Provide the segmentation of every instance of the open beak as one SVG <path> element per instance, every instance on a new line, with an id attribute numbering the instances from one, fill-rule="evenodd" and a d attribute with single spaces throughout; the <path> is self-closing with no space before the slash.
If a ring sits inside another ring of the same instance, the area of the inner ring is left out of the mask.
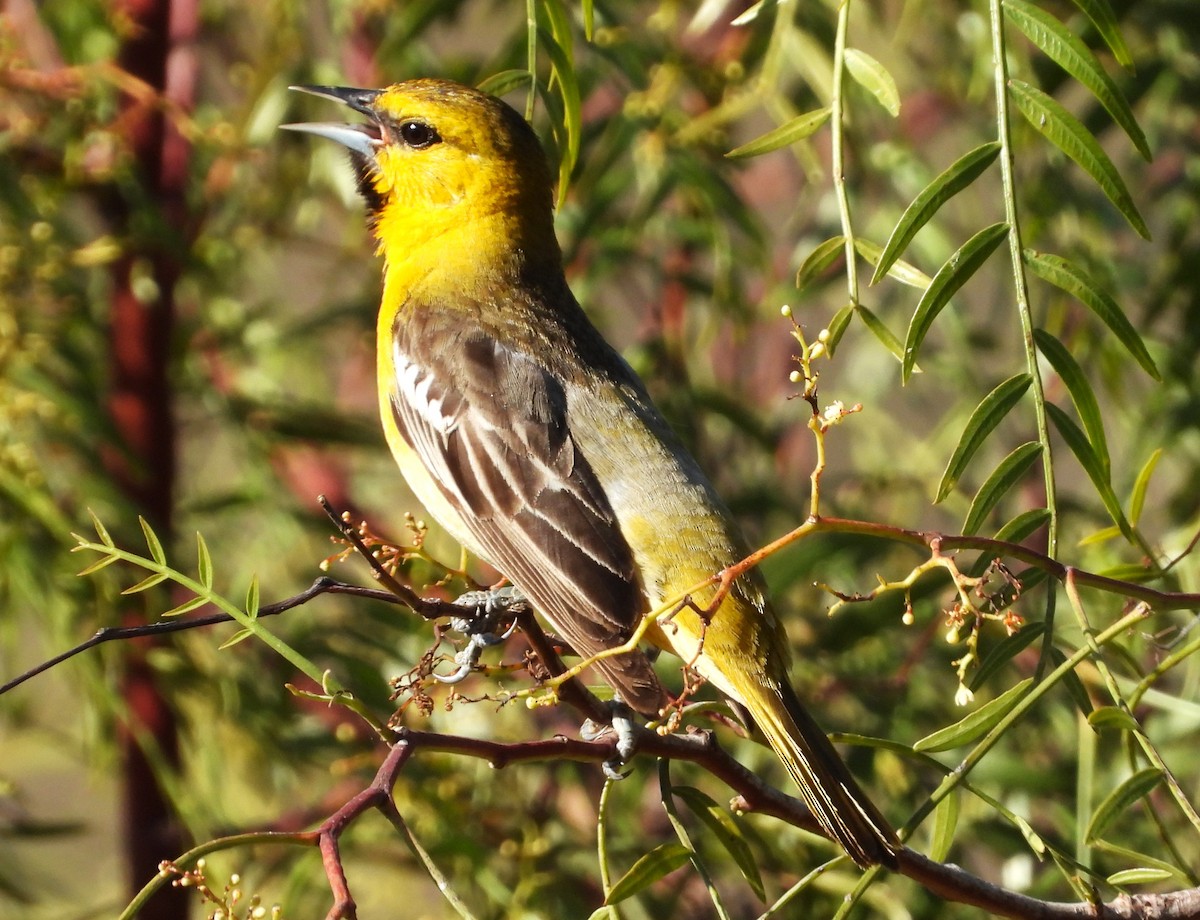
<path id="1" fill-rule="evenodd" d="M 306 93 L 339 102 L 373 120 L 368 124 L 319 123 L 297 123 L 281 125 L 282 129 L 312 134 L 332 140 L 366 157 L 373 157 L 376 150 L 382 143 L 379 129 L 376 123 L 373 104 L 382 90 L 327 86 L 289 86 L 290 90 Z"/>

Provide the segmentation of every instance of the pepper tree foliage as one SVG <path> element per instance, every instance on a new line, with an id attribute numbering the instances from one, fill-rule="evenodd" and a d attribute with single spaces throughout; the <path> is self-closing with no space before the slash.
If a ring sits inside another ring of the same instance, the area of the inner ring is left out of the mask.
<path id="1" fill-rule="evenodd" d="M 1 151 L 12 168 L 0 171 L 0 591 L 6 676 L 121 618 L 150 620 L 211 590 L 242 610 L 300 591 L 329 553 L 318 491 L 410 549 L 399 570 L 412 585 L 451 597 L 465 588 L 456 549 L 433 527 L 427 534 L 375 431 L 371 337 L 379 276 L 342 154 L 275 130 L 285 120 L 336 117 L 286 93 L 288 83 L 380 84 L 415 75 L 445 76 L 497 90 L 530 114 L 560 166 L 559 230 L 575 292 L 642 375 L 758 544 L 794 528 L 810 513 L 815 447 L 794 353 L 807 346 L 820 405 L 862 406 L 825 434 L 820 513 L 875 525 L 809 534 L 762 565 L 796 642 L 794 681 L 825 724 L 853 734 L 847 757 L 914 848 L 1043 899 L 1196 887 L 1196 655 L 1191 612 L 1162 606 L 1114 631 L 1142 587 L 1194 592 L 1200 450 L 1197 434 L 1197 112 L 1200 34 L 1186 2 L 1084 2 L 637 4 L 378 2 L 206 4 L 197 19 L 194 104 L 163 110 L 188 145 L 184 227 L 169 225 L 140 185 L 120 121 L 122 99 L 155 92 L 115 63 L 132 27 L 120 4 L 47 1 L 0 25 Z M 727 789 L 699 770 L 674 764 L 669 796 L 644 761 L 627 782 L 607 785 L 594 765 L 538 764 L 493 771 L 477 760 L 428 755 L 407 765 L 394 797 L 409 828 L 461 904 L 478 916 L 587 916 L 639 856 L 647 883 L 614 916 L 833 914 L 857 880 L 843 863 L 814 880 L 807 870 L 834 856 L 830 846 L 767 817 L 726 814 Z M 270 623 L 291 652 L 215 630 L 178 634 L 147 657 L 178 724 L 179 766 L 149 756 L 189 838 L 314 821 L 370 778 L 382 750 L 373 729 L 395 709 L 388 680 L 413 668 L 434 642 L 428 624 L 383 605 L 328 597 Z M 4 696 L 6 865 L 0 868 L 0 896 L 34 917 L 127 903 L 116 855 L 94 846 L 112 835 L 114 730 L 127 721 L 122 651 L 106 645 Z M 142 542 L 137 505 L 108 472 L 122 445 L 108 403 L 112 264 L 132 255 L 132 291 L 149 306 L 161 297 L 148 255 L 157 245 L 179 261 L 168 379 L 177 435 L 172 530 Z M 495 705 L 501 691 L 526 686 L 516 639 L 454 695 L 433 689 L 431 711 L 406 698 L 405 724 L 506 742 L 576 733 L 573 711 Z M 364 820 L 341 841 L 361 916 L 385 913 L 401 891 L 430 916 L 451 915 L 422 862 L 392 829 Z M 323 911 L 330 894 L 314 856 L 265 846 L 224 850 L 207 860 L 215 900 L 230 874 L 291 917 Z M 1073 593 L 1019 558 L 987 570 L 983 596 L 957 597 L 951 577 L 983 574 L 991 557 L 960 552 L 950 569 L 895 538 L 894 528 L 1006 539 L 1130 588 Z M 860 915 L 960 916 L 910 881 L 885 875 L 859 893 Z M 92 543 L 91 509 L 116 546 L 145 557 L 77 577 L 76 532 Z M 738 759 L 787 788 L 768 751 L 723 729 Z M 352 693 L 359 713 L 284 689 L 318 690 L 312 677 Z M 339 578 L 366 578 L 352 558 L 333 565 Z M 111 195 L 133 203 L 115 220 Z M 964 761 L 970 777 L 945 780 Z"/>

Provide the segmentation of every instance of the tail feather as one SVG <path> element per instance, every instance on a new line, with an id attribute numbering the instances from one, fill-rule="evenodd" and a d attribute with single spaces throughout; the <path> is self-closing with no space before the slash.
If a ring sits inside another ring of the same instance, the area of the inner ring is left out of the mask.
<path id="1" fill-rule="evenodd" d="M 783 684 L 775 688 L 762 685 L 756 699 L 745 701 L 760 728 L 798 786 L 805 804 L 828 835 L 842 846 L 855 863 L 864 868 L 878 863 L 893 869 L 897 864 L 896 854 L 901 847 L 894 830 L 862 790 L 821 728 L 803 706 L 789 685 Z"/>

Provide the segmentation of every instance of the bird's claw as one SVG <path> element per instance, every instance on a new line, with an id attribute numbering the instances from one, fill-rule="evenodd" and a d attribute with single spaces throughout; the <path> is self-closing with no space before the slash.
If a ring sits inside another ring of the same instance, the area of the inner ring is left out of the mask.
<path id="1" fill-rule="evenodd" d="M 489 591 L 473 591 L 464 593 L 454 600 L 453 605 L 473 609 L 475 615 L 468 617 L 455 617 L 450 620 L 451 629 L 468 636 L 468 644 L 455 655 L 456 670 L 448 675 L 431 674 L 434 679 L 443 684 L 455 684 L 464 680 L 477 664 L 485 648 L 503 643 L 516 630 L 517 622 L 515 617 L 503 633 L 498 634 L 494 631 L 497 624 L 512 606 L 525 600 L 519 590 L 512 586 Z"/>
<path id="2" fill-rule="evenodd" d="M 611 780 L 622 780 L 633 771 L 622 769 L 636 753 L 639 746 L 641 734 L 645 730 L 629 707 L 618 699 L 611 704 L 611 718 L 609 724 L 600 724 L 588 719 L 581 728 L 581 736 L 588 741 L 597 740 L 611 733 L 616 735 L 616 756 L 602 764 L 604 775 Z"/>

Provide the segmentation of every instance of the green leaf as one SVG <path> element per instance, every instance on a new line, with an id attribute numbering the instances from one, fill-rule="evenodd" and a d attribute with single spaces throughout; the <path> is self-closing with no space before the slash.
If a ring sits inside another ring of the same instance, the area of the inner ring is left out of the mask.
<path id="1" fill-rule="evenodd" d="M 1048 508 L 1033 508 L 1019 514 L 1000 528 L 995 534 L 994 539 L 1012 542 L 1020 542 L 1035 532 L 1049 521 L 1052 515 Z"/>
<path id="2" fill-rule="evenodd" d="M 844 62 L 847 71 L 854 80 L 871 94 L 892 117 L 898 117 L 900 110 L 900 97 L 895 80 L 885 67 L 873 57 L 858 49 L 846 48 L 844 52 Z"/>
<path id="3" fill-rule="evenodd" d="M 202 534 L 196 531 L 198 559 L 198 571 L 199 579 L 206 589 L 211 589 L 213 582 L 213 567 L 211 557 L 205 540 Z"/>
<path id="4" fill-rule="evenodd" d="M 981 662 L 970 683 L 970 689 L 977 690 L 995 673 L 1045 632 L 1045 623 L 1035 622 L 1026 625 L 994 646 Z"/>
<path id="5" fill-rule="evenodd" d="M 1085 127 L 1057 101 L 1040 90 L 1020 80 L 1010 79 L 1009 85 L 1010 92 L 1018 108 L 1034 128 L 1088 173 L 1140 236 L 1149 240 L 1150 234 L 1120 175 L 1097 141 Z"/>
<path id="6" fill-rule="evenodd" d="M 1094 812 L 1085 834 L 1085 839 L 1089 844 L 1104 833 L 1116 819 L 1125 813 L 1129 808 L 1146 795 L 1165 778 L 1163 774 L 1158 768 L 1146 768 L 1130 776 L 1107 796 Z"/>
<path id="7" fill-rule="evenodd" d="M 1163 448 L 1157 448 L 1150 456 L 1137 475 L 1131 494 L 1129 518 L 1132 526 L 1137 526 L 1144 504 L 1146 494 L 1151 477 L 1163 453 Z"/>
<path id="8" fill-rule="evenodd" d="M 1107 883 L 1114 886 L 1122 886 L 1157 883 L 1174 877 L 1175 873 L 1161 868 L 1139 867 L 1124 870 L 1114 873 L 1106 878 Z"/>
<path id="9" fill-rule="evenodd" d="M 930 277 L 909 263 L 896 258 L 887 269 L 887 275 L 904 284 L 922 290 L 926 290 L 932 281 Z M 873 242 L 857 236 L 855 242 L 856 251 L 873 266 L 878 266 L 883 254 L 883 248 Z"/>
<path id="10" fill-rule="evenodd" d="M 88 511 L 97 534 L 103 544 L 109 547 L 114 547 L 115 543 L 105 526 L 97 515 L 89 508 Z"/>
<path id="11" fill-rule="evenodd" d="M 1134 70 L 1133 60 L 1121 35 L 1117 20 L 1107 0 L 1072 0 L 1075 4 L 1091 21 L 1110 49 L 1120 65 L 1130 71 Z"/>
<path id="12" fill-rule="evenodd" d="M 1046 410 L 1048 415 L 1065 442 L 1087 474 L 1114 523 L 1120 528 L 1122 533 L 1132 544 L 1136 541 L 1113 488 L 1107 470 L 1084 433 L 1065 412 L 1053 403 L 1046 403 Z"/>
<path id="13" fill-rule="evenodd" d="M 566 197 L 570 178 L 578 159 L 582 135 L 581 95 L 570 53 L 570 29 L 560 5 L 552 1 L 542 4 L 550 15 L 552 33 L 539 29 L 542 46 L 551 60 L 551 85 L 559 87 L 562 104 L 562 124 L 555 126 L 560 155 L 557 206 L 561 207 Z"/>
<path id="14" fill-rule="evenodd" d="M 1052 15 L 1023 0 L 1004 0 L 1003 9 L 1008 19 L 1022 31 L 1030 41 L 1067 72 L 1092 92 L 1118 125 L 1123 129 L 1144 159 L 1148 161 L 1153 159 L 1147 142 L 1125 97 L 1089 48 Z"/>
<path id="15" fill-rule="evenodd" d="M 1088 717 L 1089 725 L 1098 730 L 1115 730 L 1133 732 L 1140 732 L 1140 726 L 1134 717 L 1122 707 L 1110 706 L 1096 707 Z"/>
<path id="16" fill-rule="evenodd" d="M 247 593 L 245 605 L 245 610 L 248 616 L 252 619 L 256 617 L 258 613 L 260 601 L 260 594 L 259 581 L 257 575 L 253 575 Z"/>
<path id="17" fill-rule="evenodd" d="M 121 591 L 121 595 L 130 595 L 144 591 L 166 580 L 168 576 L 164 573 L 155 573 L 145 578 L 136 584 Z"/>
<path id="18" fill-rule="evenodd" d="M 973 499 L 962 527 L 962 533 L 969 535 L 977 533 L 983 522 L 1002 497 L 1025 476 L 1030 467 L 1042 452 L 1042 445 L 1031 441 L 1018 446 L 1000 463 L 979 489 Z"/>
<path id="19" fill-rule="evenodd" d="M 1040 329 L 1034 329 L 1033 336 L 1038 349 L 1063 381 L 1080 417 L 1087 437 L 1100 462 L 1107 477 L 1110 473 L 1111 465 L 1101 413 L 1096 397 L 1082 369 L 1059 339 Z"/>
<path id="20" fill-rule="evenodd" d="M 735 159 L 756 156 L 777 150 L 814 134 L 829 118 L 831 110 L 828 106 L 798 116 L 753 140 L 726 153 L 726 157 Z"/>
<path id="21" fill-rule="evenodd" d="M 961 789 L 955 788 L 935 806 L 932 836 L 928 857 L 936 862 L 944 862 L 948 856 L 954 841 L 954 837 L 957 827 L 960 809 Z"/>
<path id="22" fill-rule="evenodd" d="M 76 573 L 76 577 L 88 576 L 118 561 L 119 557 L 115 555 L 107 555 L 102 557 L 98 560 Z"/>
<path id="23" fill-rule="evenodd" d="M 917 351 L 934 320 L 950 299 L 979 268 L 1008 234 L 1009 228 L 1006 223 L 1000 222 L 985 228 L 974 235 L 956 251 L 938 271 L 919 302 L 910 323 L 905 342 L 902 378 L 906 383 L 916 361 Z"/>
<path id="24" fill-rule="evenodd" d="M 166 565 L 165 553 L 159 539 L 149 524 L 144 517 L 140 516 L 138 519 L 152 557 L 154 561 L 160 565 Z"/>
<path id="25" fill-rule="evenodd" d="M 912 745 L 914 752 L 935 753 L 963 746 L 981 737 L 997 725 L 1033 684 L 1033 678 L 1026 678 L 1002 694 L 981 707 L 958 722 L 930 734 Z"/>
<path id="26" fill-rule="evenodd" d="M 1023 253 L 1024 261 L 1037 276 L 1059 288 L 1077 299 L 1092 311 L 1110 330 L 1146 372 L 1158 382 L 1162 379 L 1139 334 L 1113 299 L 1089 276 L 1074 264 L 1058 256 L 1027 249 Z"/>
<path id="27" fill-rule="evenodd" d="M 1091 699 L 1076 670 L 1072 669 L 1064 672 L 1060 682 L 1067 691 L 1081 714 L 1090 720 L 1095 711 Z M 1050 647 L 1050 658 L 1057 669 L 1067 660 L 1065 654 L 1056 647 Z"/>
<path id="28" fill-rule="evenodd" d="M 165 618 L 178 616 L 203 606 L 210 602 L 207 598 L 196 596 L 164 612 L 161 616 Z"/>
<path id="29" fill-rule="evenodd" d="M 1190 885 L 1188 878 L 1179 868 L 1172 864 L 1127 847 L 1113 843 L 1104 839 L 1098 839 L 1091 844 L 1096 848 L 1104 852 L 1122 857 L 1126 861 L 1135 863 L 1144 868 L 1152 868 L 1157 869 L 1178 880 L 1181 885 Z"/>
<path id="30" fill-rule="evenodd" d="M 238 630 L 227 640 L 218 646 L 218 650 L 222 651 L 232 647 L 251 637 L 253 633 L 251 630 L 243 628 Z"/>
<path id="31" fill-rule="evenodd" d="M 938 504 L 951 492 L 972 458 L 988 436 L 1018 402 L 1031 384 L 1031 376 L 1023 373 L 1013 376 L 1002 382 L 982 400 L 972 413 L 944 472 L 933 502 Z"/>
<path id="32" fill-rule="evenodd" d="M 530 84 L 533 78 L 530 72 L 526 69 L 509 69 L 494 74 L 478 84 L 477 88 L 481 91 L 493 95 L 502 96 L 520 87 Z"/>
<path id="33" fill-rule="evenodd" d="M 797 272 L 796 281 L 796 287 L 802 290 L 810 284 L 836 261 L 839 255 L 843 254 L 845 247 L 845 238 L 840 235 L 826 240 L 818 245 L 804 260 Z"/>
<path id="34" fill-rule="evenodd" d="M 903 213 L 892 232 L 877 263 L 871 284 L 878 283 L 905 249 L 919 230 L 929 221 L 945 202 L 967 187 L 990 166 L 1001 150 L 1000 142 L 989 142 L 969 151 L 934 179 L 916 196 Z"/>
<path id="35" fill-rule="evenodd" d="M 837 311 L 827 326 L 829 335 L 825 342 L 826 348 L 830 355 L 834 354 L 839 343 L 854 314 L 854 306 L 848 304 Z"/>
<path id="36" fill-rule="evenodd" d="M 669 842 L 660 845 L 638 859 L 630 869 L 611 888 L 605 900 L 605 905 L 612 905 L 628 898 L 688 863 L 693 853 L 690 849 L 676 842 Z"/>
<path id="37" fill-rule="evenodd" d="M 903 345 L 899 340 L 875 313 L 860 303 L 855 309 L 859 316 L 870 331 L 891 354 L 899 360 L 903 361 Z M 914 372 L 919 372 L 919 368 L 914 366 Z"/>
<path id="38" fill-rule="evenodd" d="M 687 804 L 688 808 L 699 818 L 719 841 L 735 862 L 743 877 L 760 900 L 765 900 L 765 889 L 757 863 L 740 827 L 729 812 L 700 790 L 685 786 L 672 788 L 672 792 Z"/>

